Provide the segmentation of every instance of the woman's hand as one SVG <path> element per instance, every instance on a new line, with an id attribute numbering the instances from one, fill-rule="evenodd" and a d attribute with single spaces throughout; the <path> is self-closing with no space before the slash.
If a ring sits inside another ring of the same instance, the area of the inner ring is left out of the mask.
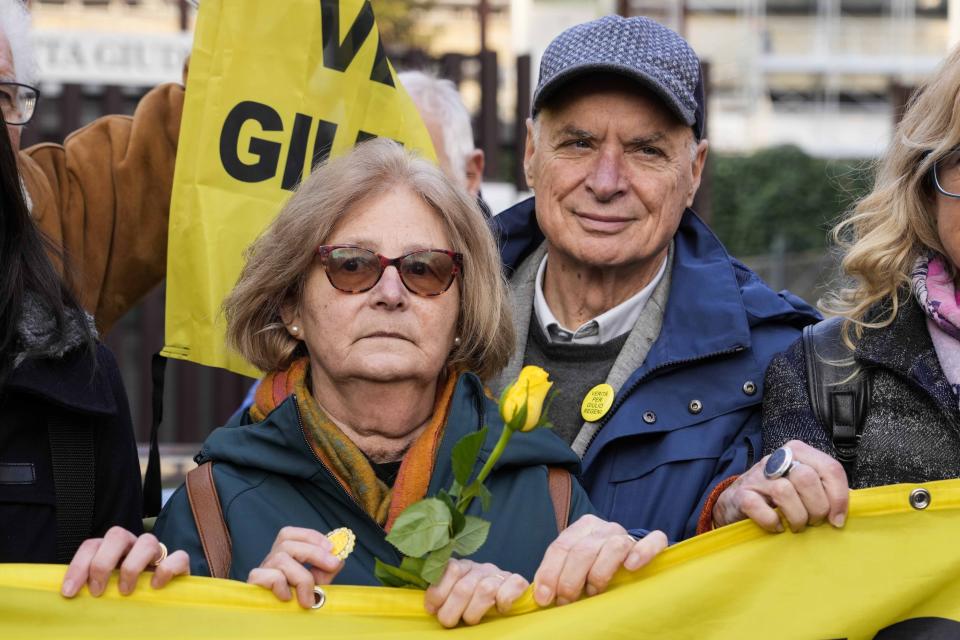
<path id="1" fill-rule="evenodd" d="M 167 556 L 165 549 L 154 535 L 147 533 L 138 537 L 125 529 L 115 526 L 110 529 L 103 538 L 89 539 L 81 544 L 68 567 L 61 589 L 62 595 L 72 599 L 86 583 L 91 594 L 97 598 L 103 593 L 113 570 L 119 567 L 120 571 L 118 587 L 121 594 L 128 595 L 134 591 L 138 576 L 146 570 L 152 570 L 154 574 L 150 582 L 153 588 L 162 588 L 176 575 L 189 575 L 189 557 L 185 551 L 176 551 Z"/>
<path id="2" fill-rule="evenodd" d="M 331 553 L 332 544 L 326 536 L 315 530 L 288 526 L 281 529 L 269 553 L 260 566 L 250 572 L 247 582 L 269 589 L 281 600 L 289 601 L 292 596 L 290 586 L 295 588 L 299 605 L 304 608 L 311 608 L 314 604 L 314 585 L 328 585 L 344 566 L 343 562 Z"/>
<path id="3" fill-rule="evenodd" d="M 665 534 L 659 531 L 652 532 L 640 540 L 633 539 L 620 524 L 606 521 L 592 515 L 585 515 L 565 529 L 549 547 L 535 577 L 534 599 L 541 606 L 547 606 L 556 599 L 557 605 L 564 605 L 577 600 L 584 592 L 589 596 L 602 592 L 614 575 L 621 567 L 634 571 L 646 565 L 667 546 L 668 542 Z"/>
<path id="4" fill-rule="evenodd" d="M 461 620 L 469 625 L 477 624 L 494 605 L 500 613 L 506 613 L 516 599 L 522 595 L 529 585 L 523 576 L 504 571 L 492 564 L 479 564 L 466 559 L 450 559 L 440 581 L 425 592 L 425 609 L 447 628 L 455 627 Z"/>
<path id="5" fill-rule="evenodd" d="M 748 518 L 767 531 L 780 533 L 783 529 L 776 507 L 781 511 L 793 532 L 800 532 L 808 525 L 815 525 L 827 520 L 835 527 L 842 527 L 846 518 L 849 491 L 845 471 L 840 463 L 828 455 L 800 441 L 794 440 L 785 445 L 792 451 L 794 464 L 784 476 L 768 480 L 763 473 L 769 456 L 763 458 L 721 493 L 714 506 L 712 513 L 714 526 L 719 527 Z"/>

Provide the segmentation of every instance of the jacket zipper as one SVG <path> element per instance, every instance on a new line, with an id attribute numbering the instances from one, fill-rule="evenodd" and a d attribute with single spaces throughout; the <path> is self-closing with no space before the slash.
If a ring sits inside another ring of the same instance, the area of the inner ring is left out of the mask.
<path id="1" fill-rule="evenodd" d="M 353 503 L 356 507 L 358 512 L 367 520 L 380 530 L 385 531 L 382 526 L 369 516 L 356 499 L 344 486 L 343 484 L 316 453 L 311 445 L 306 433 L 299 408 L 296 394 L 292 394 L 297 417 L 298 424 L 305 443 L 308 449 L 323 470 L 329 477 Z"/>
<path id="2" fill-rule="evenodd" d="M 591 438 L 586 447 L 582 458 L 586 458 L 591 446 L 599 434 L 620 407 L 639 385 L 654 374 L 668 368 L 737 353 L 744 351 L 746 347 L 739 346 L 705 355 L 662 363 L 651 369 L 626 389 L 622 390 L 611 409 L 602 419 L 600 425 Z"/>

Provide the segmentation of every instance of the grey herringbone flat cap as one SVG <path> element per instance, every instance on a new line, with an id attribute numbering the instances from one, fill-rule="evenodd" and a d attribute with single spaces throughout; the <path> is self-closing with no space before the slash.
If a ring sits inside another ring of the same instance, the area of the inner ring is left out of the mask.
<path id="1" fill-rule="evenodd" d="M 633 79 L 655 93 L 685 123 L 692 127 L 698 140 L 702 137 L 704 119 L 702 82 L 699 59 L 688 43 L 679 34 L 645 17 L 626 18 L 612 15 L 569 28 L 552 41 L 542 56 L 538 84 L 533 97 L 534 114 L 570 80 L 592 73 L 612 73 Z"/>

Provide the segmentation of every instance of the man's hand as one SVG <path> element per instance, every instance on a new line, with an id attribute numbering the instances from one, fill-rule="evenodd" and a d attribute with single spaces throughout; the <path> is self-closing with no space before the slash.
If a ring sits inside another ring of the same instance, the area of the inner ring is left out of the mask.
<path id="1" fill-rule="evenodd" d="M 589 596 L 602 592 L 621 566 L 630 571 L 634 571 L 646 565 L 668 545 L 666 535 L 659 531 L 652 532 L 640 540 L 636 540 L 619 524 L 606 521 L 590 514 L 582 517 L 563 531 L 547 550 L 535 577 L 534 599 L 541 606 L 546 606 L 555 600 L 558 605 L 563 605 L 577 600 L 584 591 Z"/>
<path id="2" fill-rule="evenodd" d="M 784 477 L 767 479 L 763 472 L 769 456 L 763 458 L 720 494 L 712 513 L 714 526 L 718 527 L 748 518 L 767 531 L 783 532 L 780 516 L 775 509 L 779 508 L 793 532 L 800 532 L 808 525 L 815 525 L 827 520 L 835 527 L 842 527 L 846 519 L 849 489 L 845 472 L 841 464 L 830 456 L 800 441 L 794 440 L 786 444 L 793 452 L 794 465 Z"/>

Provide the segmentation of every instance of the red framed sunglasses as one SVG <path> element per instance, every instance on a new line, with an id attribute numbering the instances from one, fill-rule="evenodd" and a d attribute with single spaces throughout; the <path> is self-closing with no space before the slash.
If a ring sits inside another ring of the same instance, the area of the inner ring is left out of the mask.
<path id="1" fill-rule="evenodd" d="M 379 281 L 388 265 L 395 267 L 405 288 L 417 295 L 428 297 L 443 294 L 463 269 L 463 254 L 441 249 L 427 249 L 415 251 L 395 258 L 388 258 L 367 249 L 351 245 L 320 245 L 317 251 L 331 285 L 338 290 L 348 293 L 361 293 L 372 289 Z"/>

